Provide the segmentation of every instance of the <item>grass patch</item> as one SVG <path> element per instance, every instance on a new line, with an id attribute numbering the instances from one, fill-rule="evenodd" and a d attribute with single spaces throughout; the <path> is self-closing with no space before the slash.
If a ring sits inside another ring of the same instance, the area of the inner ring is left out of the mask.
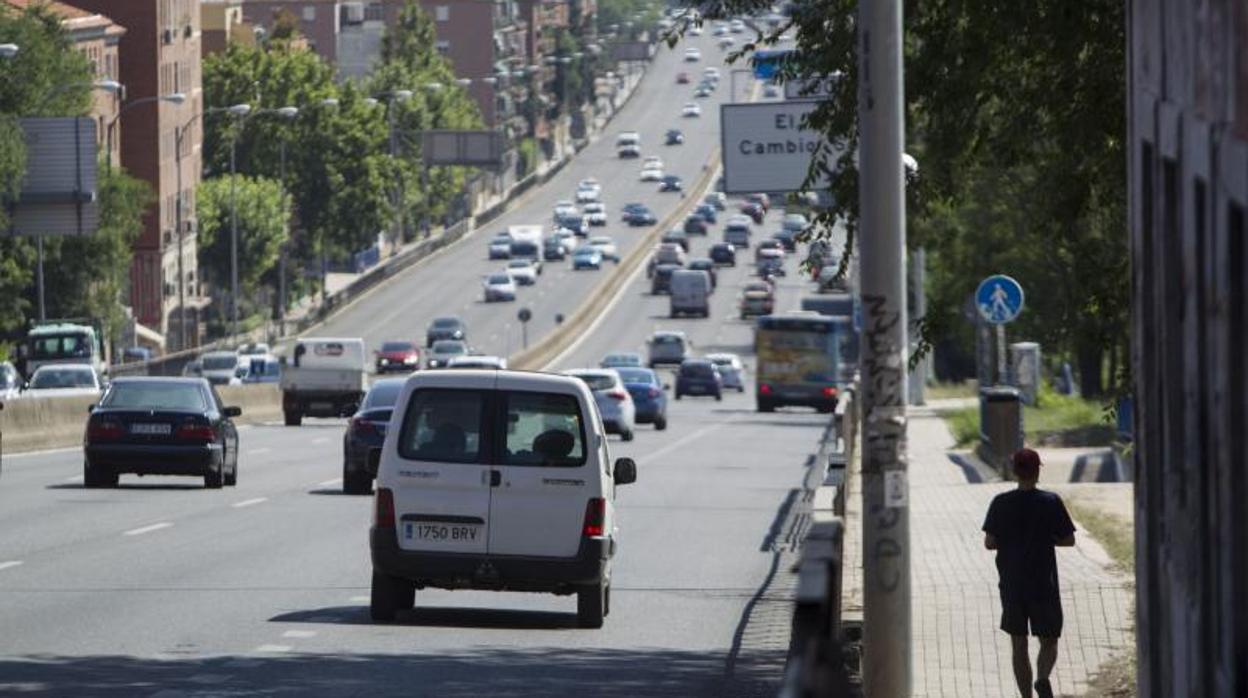
<path id="1" fill-rule="evenodd" d="M 1137 695 L 1136 672 L 1136 658 L 1134 652 L 1115 657 L 1098 668 L 1095 674 L 1090 678 L 1088 691 L 1084 694 L 1088 698 L 1133 698 Z"/>
<path id="2" fill-rule="evenodd" d="M 1041 389 L 1039 406 L 1024 406 L 1024 426 L 1026 442 L 1030 445 L 1047 446 L 1109 446 L 1113 437 L 1113 427 L 1106 423 L 1101 403 L 1074 396 L 1061 395 L 1046 386 Z M 958 447 L 963 448 L 973 445 L 978 441 L 980 428 L 978 406 L 949 412 L 943 415 Z"/>
<path id="3" fill-rule="evenodd" d="M 1092 537 L 1098 541 L 1114 561 L 1119 570 L 1125 574 L 1134 577 L 1134 554 L 1135 550 L 1134 539 L 1134 531 L 1132 525 L 1118 516 L 1100 510 L 1072 498 L 1067 503 L 1073 515 Z"/>
<path id="4" fill-rule="evenodd" d="M 926 387 L 926 398 L 932 400 L 964 398 L 972 398 L 977 396 L 978 392 L 977 382 L 973 380 L 959 382 L 938 382 Z"/>

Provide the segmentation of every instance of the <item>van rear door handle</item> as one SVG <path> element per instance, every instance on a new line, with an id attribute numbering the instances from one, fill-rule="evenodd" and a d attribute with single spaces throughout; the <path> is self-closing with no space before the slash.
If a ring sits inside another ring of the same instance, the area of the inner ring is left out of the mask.
<path id="1" fill-rule="evenodd" d="M 501 473 L 496 470 L 490 470 L 490 487 L 498 487 L 501 483 Z"/>

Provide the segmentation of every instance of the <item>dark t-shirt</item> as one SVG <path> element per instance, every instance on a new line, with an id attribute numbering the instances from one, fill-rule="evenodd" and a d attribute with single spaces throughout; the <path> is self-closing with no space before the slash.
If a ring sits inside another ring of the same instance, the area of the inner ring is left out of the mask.
<path id="1" fill-rule="evenodd" d="M 996 538 L 997 547 L 996 563 L 1000 577 L 1000 589 L 1004 600 L 1048 600 L 1058 598 L 1059 591 L 1055 552 L 1055 542 L 1074 533 L 1075 528 L 1060 497 L 1054 493 L 1037 489 L 1017 489 L 995 496 L 990 507 L 982 530 Z"/>

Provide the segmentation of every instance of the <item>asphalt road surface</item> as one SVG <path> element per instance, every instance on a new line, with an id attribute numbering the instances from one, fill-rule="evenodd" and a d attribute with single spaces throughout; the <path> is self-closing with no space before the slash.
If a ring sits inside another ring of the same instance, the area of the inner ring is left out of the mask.
<path id="1" fill-rule="evenodd" d="M 269 425 L 242 428 L 239 486 L 205 491 L 196 479 L 123 477 L 117 490 L 83 490 L 79 449 L 7 457 L 0 491 L 0 694 L 166 696 L 188 695 L 675 696 L 776 695 L 788 640 L 788 604 L 775 551 L 793 531 L 794 503 L 829 419 L 806 409 L 757 414 L 749 389 L 743 394 L 671 402 L 666 432 L 640 425 L 634 442 L 611 441 L 612 457 L 634 457 L 640 479 L 619 492 L 620 550 L 614 564 L 612 613 L 599 631 L 576 628 L 574 598 L 511 593 L 420 591 L 416 609 L 389 625 L 372 624 L 368 616 L 370 498 L 340 494 L 342 420 L 310 420 L 300 429 Z M 485 236 L 477 236 L 371 295 L 333 320 L 325 334 L 364 335 L 370 344 L 399 336 L 423 337 L 424 322 L 450 304 L 468 319 L 475 343 L 486 351 L 506 353 L 505 327 L 520 304 L 479 304 L 478 271 L 497 267 L 485 261 Z M 650 296 L 644 271 L 635 276 L 597 324 L 556 363 L 558 368 L 592 365 L 609 350 L 639 350 L 654 328 L 679 327 L 690 334 L 697 352 L 735 351 L 753 371 L 752 329 L 736 317 L 736 296 L 751 271 L 745 264 L 721 271 L 710 319 L 668 320 L 666 296 Z M 635 182 L 637 163 L 614 160 L 612 136 L 588 148 L 578 161 L 499 224 L 549 220 L 550 206 L 590 173 L 600 178 L 613 214 L 625 200 L 663 201 Z M 679 56 L 664 56 L 613 129 L 642 129 L 649 153 L 660 133 L 673 124 L 688 87 L 673 84 Z M 595 274 L 548 273 L 537 288 L 521 292 L 541 322 L 573 310 Z M 711 128 L 698 134 L 685 124 L 688 141 L 681 157 L 662 155 L 690 180 L 717 140 Z M 813 285 L 798 278 L 793 260 L 779 290 L 780 309 L 793 309 Z M 719 238 L 723 217 L 708 238 L 694 238 L 695 255 Z M 615 225 L 607 229 L 623 241 L 637 236 Z M 763 229 L 777 228 L 780 212 L 773 212 Z M 719 54 L 704 40 L 704 57 Z"/>

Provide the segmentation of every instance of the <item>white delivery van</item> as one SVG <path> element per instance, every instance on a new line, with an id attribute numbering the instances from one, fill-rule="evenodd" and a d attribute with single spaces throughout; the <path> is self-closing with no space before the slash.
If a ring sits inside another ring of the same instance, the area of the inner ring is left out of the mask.
<path id="1" fill-rule="evenodd" d="M 322 417 L 342 417 L 354 414 L 363 397 L 365 390 L 366 371 L 364 341 L 359 338 L 303 338 L 296 340 L 289 356 L 283 356 L 280 383 L 285 422 L 286 426 L 300 426 L 303 416 Z"/>
<path id="2" fill-rule="evenodd" d="M 577 596 L 578 623 L 584 627 L 600 627 L 609 609 L 612 561 L 618 538 L 614 503 L 616 486 L 635 482 L 637 468 L 631 459 L 610 460 L 606 432 L 589 386 L 578 378 L 527 371 L 431 370 L 409 376 L 396 404 L 382 448 L 370 451 L 370 465 L 377 465 L 374 521 L 370 533 L 372 568 L 370 611 L 373 620 L 387 621 L 414 606 L 416 590 L 428 588 L 535 592 Z"/>
<path id="3" fill-rule="evenodd" d="M 544 232 L 542 225 L 513 225 L 507 227 L 507 233 L 511 239 L 509 250 L 510 259 L 527 259 L 533 261 L 538 267 L 539 274 L 542 259 Z"/>
<path id="4" fill-rule="evenodd" d="M 695 270 L 681 269 L 673 272 L 670 281 L 670 316 L 674 318 L 680 315 L 694 315 L 702 317 L 709 317 L 710 313 L 709 300 L 711 292 L 711 284 L 709 274 L 703 270 Z"/>

